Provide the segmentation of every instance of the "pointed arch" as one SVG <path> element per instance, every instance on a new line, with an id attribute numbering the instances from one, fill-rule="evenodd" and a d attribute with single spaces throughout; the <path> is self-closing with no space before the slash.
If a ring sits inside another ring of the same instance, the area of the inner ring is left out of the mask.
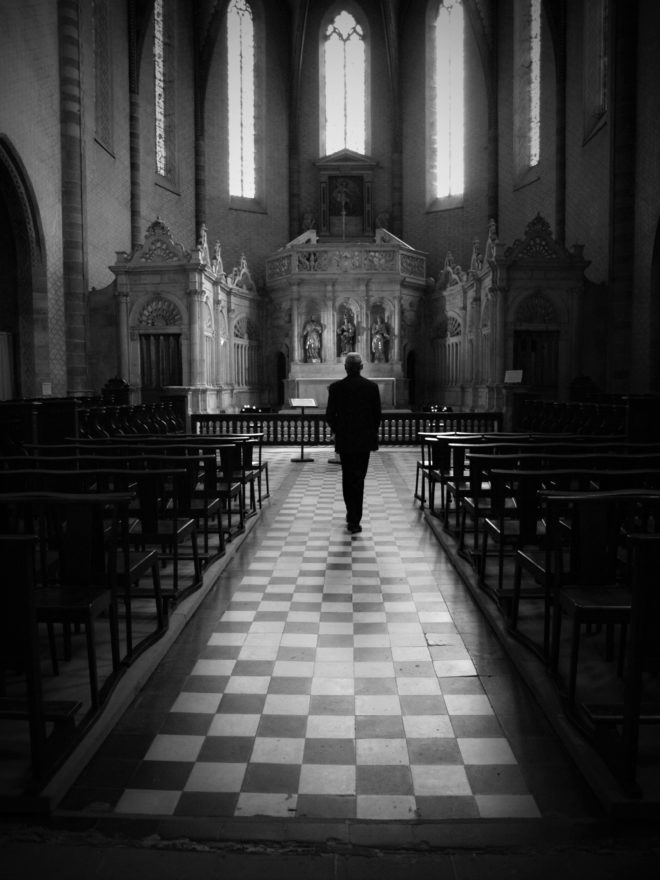
<path id="1" fill-rule="evenodd" d="M 362 155 L 369 153 L 371 137 L 370 112 L 370 40 L 367 19 L 359 5 L 351 0 L 341 3 L 334 3 L 328 10 L 322 20 L 319 36 L 319 91 L 320 155 L 329 155 L 345 148 Z"/>
<path id="2" fill-rule="evenodd" d="M 48 300 L 46 274 L 44 236 L 36 200 L 30 180 L 17 152 L 7 137 L 0 134 L 0 267 L 2 279 L 3 299 L 0 305 L 0 313 L 8 351 L 5 357 L 6 364 L 11 368 L 11 377 L 5 393 L 13 397 L 41 396 L 43 383 L 50 381 L 49 364 Z"/>

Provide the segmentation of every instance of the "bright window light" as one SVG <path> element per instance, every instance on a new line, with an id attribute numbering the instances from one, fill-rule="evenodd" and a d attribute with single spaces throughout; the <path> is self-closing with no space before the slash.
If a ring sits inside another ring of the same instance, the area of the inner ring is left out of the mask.
<path id="1" fill-rule="evenodd" d="M 439 7 L 435 28 L 435 60 L 436 126 L 435 136 L 436 150 L 435 162 L 436 194 L 438 198 L 462 194 L 464 190 L 464 19 L 462 3 L 457 0 L 444 0 Z"/>
<path id="2" fill-rule="evenodd" d="M 256 194 L 254 108 L 255 104 L 254 83 L 254 25 L 252 11 L 247 0 L 231 0 L 227 13 L 228 83 L 229 180 L 230 195 L 247 198 L 254 198 Z"/>
<path id="3" fill-rule="evenodd" d="M 326 155 L 345 148 L 361 153 L 365 153 L 366 131 L 365 96 L 366 66 L 365 47 L 362 28 L 348 12 L 342 11 L 327 28 L 325 43 L 325 107 L 326 123 L 325 127 Z"/>

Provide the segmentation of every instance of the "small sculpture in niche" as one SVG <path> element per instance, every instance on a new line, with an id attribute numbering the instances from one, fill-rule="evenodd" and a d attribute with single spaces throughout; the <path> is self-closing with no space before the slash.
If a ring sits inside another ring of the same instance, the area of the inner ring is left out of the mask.
<path id="1" fill-rule="evenodd" d="M 483 257 L 480 251 L 480 244 L 479 239 L 473 239 L 473 247 L 470 266 L 470 271 L 476 273 L 481 272 L 483 265 Z"/>
<path id="2" fill-rule="evenodd" d="M 305 357 L 305 361 L 309 363 L 319 363 L 321 354 L 322 326 L 317 316 L 312 316 L 305 324 L 303 328 L 303 336 Z"/>
<path id="3" fill-rule="evenodd" d="M 487 265 L 490 260 L 495 259 L 496 250 L 496 246 L 498 242 L 497 237 L 497 232 L 495 220 L 491 218 L 489 222 L 489 227 L 484 261 Z"/>
<path id="4" fill-rule="evenodd" d="M 343 320 L 337 331 L 339 339 L 339 354 L 344 355 L 354 350 L 355 346 L 355 336 L 356 330 L 351 309 L 345 309 Z"/>
<path id="5" fill-rule="evenodd" d="M 390 335 L 387 325 L 379 314 L 372 325 L 371 332 L 371 342 L 372 358 L 374 362 L 381 363 L 388 361 L 388 351 Z"/>
<path id="6" fill-rule="evenodd" d="M 213 256 L 211 263 L 212 271 L 216 274 L 224 274 L 223 264 L 221 250 L 221 244 L 219 240 L 216 240 L 214 247 Z"/>

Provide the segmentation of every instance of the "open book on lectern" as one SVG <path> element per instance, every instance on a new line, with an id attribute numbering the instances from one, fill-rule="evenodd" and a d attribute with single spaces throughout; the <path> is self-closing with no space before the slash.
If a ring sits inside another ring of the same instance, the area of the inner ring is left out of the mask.
<path id="1" fill-rule="evenodd" d="M 309 408 L 315 408 L 317 405 L 315 399 L 295 398 L 290 398 L 290 404 L 292 407 Z"/>

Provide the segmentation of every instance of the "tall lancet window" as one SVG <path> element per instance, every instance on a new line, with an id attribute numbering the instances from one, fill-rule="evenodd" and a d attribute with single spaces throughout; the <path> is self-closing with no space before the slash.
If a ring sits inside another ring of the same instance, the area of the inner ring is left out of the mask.
<path id="1" fill-rule="evenodd" d="M 105 146 L 110 152 L 113 148 L 113 113 L 112 50 L 110 40 L 108 0 L 94 0 L 93 7 L 95 98 L 95 133 L 97 140 Z"/>
<path id="2" fill-rule="evenodd" d="M 174 105 L 174 30 L 171 12 L 167 0 L 154 0 L 154 35 L 153 44 L 155 119 L 155 140 L 156 170 L 159 175 L 170 178 L 175 174 Z"/>
<path id="3" fill-rule="evenodd" d="M 431 192 L 432 198 L 439 199 L 462 195 L 464 190 L 464 12 L 461 0 L 443 0 L 434 6 L 435 15 L 431 20 L 431 53 L 433 60 L 429 114 L 432 121 L 430 144 Z"/>
<path id="4" fill-rule="evenodd" d="M 538 164 L 540 160 L 540 107 L 541 85 L 541 0 L 520 0 L 514 7 L 516 37 L 515 41 L 514 112 L 516 171 L 520 173 Z"/>
<path id="5" fill-rule="evenodd" d="M 328 155 L 346 148 L 364 155 L 366 148 L 366 51 L 363 28 L 352 14 L 344 10 L 335 16 L 326 28 L 323 41 L 322 64 L 324 87 L 325 126 L 322 133 L 325 141 L 321 151 Z"/>
<path id="6" fill-rule="evenodd" d="M 253 11 L 248 0 L 231 0 L 227 12 L 228 106 L 229 168 L 229 182 L 230 196 L 254 199 L 256 195 L 255 103 L 255 40 Z"/>
<path id="7" fill-rule="evenodd" d="M 609 17 L 609 0 L 591 0 L 584 8 L 583 14 L 584 54 L 584 83 L 583 87 L 584 105 L 584 125 L 585 139 L 599 129 L 607 113 Z"/>

